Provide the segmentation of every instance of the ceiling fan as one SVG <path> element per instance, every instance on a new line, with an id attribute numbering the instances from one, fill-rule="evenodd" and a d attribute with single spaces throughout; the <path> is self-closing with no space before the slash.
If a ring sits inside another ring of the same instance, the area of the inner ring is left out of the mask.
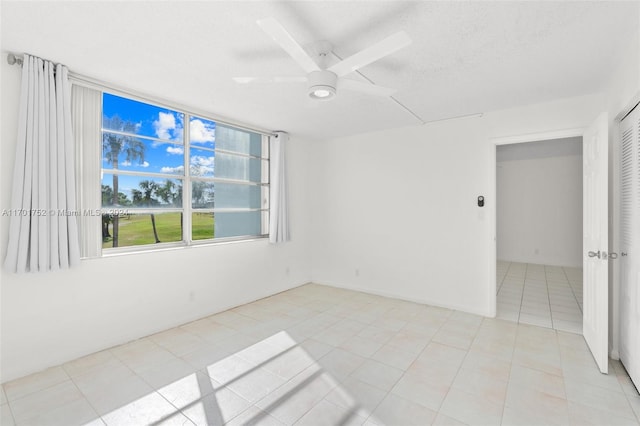
<path id="1" fill-rule="evenodd" d="M 284 50 L 290 55 L 308 75 L 304 76 L 261 78 L 255 77 L 237 77 L 233 79 L 239 83 L 266 82 L 280 83 L 285 82 L 307 82 L 307 92 L 310 98 L 317 100 L 328 100 L 334 98 L 339 90 L 350 90 L 377 96 L 391 96 L 396 90 L 390 88 L 346 78 L 344 76 L 397 51 L 413 42 L 405 31 L 401 31 L 390 36 L 350 56 L 331 66 L 327 66 L 328 57 L 332 51 L 331 44 L 323 41 L 314 43 L 310 49 L 314 54 L 315 60 L 305 50 L 275 18 L 267 18 L 257 21 L 258 25 Z"/>

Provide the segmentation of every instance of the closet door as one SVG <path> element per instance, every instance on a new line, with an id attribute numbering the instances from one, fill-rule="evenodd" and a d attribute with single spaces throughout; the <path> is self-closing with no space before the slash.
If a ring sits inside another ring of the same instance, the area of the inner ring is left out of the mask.
<path id="1" fill-rule="evenodd" d="M 620 295 L 620 358 L 636 387 L 640 388 L 640 141 L 640 104 L 620 123 L 621 135 L 621 233 L 620 266 L 621 270 Z"/>

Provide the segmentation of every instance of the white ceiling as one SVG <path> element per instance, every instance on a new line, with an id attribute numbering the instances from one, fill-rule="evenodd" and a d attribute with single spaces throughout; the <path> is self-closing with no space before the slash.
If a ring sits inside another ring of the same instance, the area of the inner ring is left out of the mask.
<path id="1" fill-rule="evenodd" d="M 346 57 L 402 29 L 414 40 L 410 46 L 361 70 L 363 75 L 377 84 L 398 89 L 395 98 L 425 122 L 596 92 L 603 88 L 626 40 L 638 36 L 639 2 L 447 2 L 413 1 L 198 2 L 186 1 L 131 2 L 57 1 L 35 2 L 1 1 L 2 52 L 26 52 L 68 65 L 72 71 L 266 129 L 281 129 L 316 140 L 421 123 L 418 119 L 390 99 L 343 92 L 333 101 L 320 103 L 307 100 L 304 84 L 239 85 L 231 80 L 235 76 L 305 75 L 295 62 L 256 25 L 257 18 L 276 17 L 302 46 L 318 40 L 329 40 L 338 56 Z"/>

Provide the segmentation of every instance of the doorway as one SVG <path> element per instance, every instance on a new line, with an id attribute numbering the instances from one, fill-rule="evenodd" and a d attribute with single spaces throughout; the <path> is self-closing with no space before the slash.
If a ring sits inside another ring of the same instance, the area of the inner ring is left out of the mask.
<path id="1" fill-rule="evenodd" d="M 582 334 L 582 212 L 583 180 L 582 136 L 561 138 L 496 145 L 496 318 Z"/>

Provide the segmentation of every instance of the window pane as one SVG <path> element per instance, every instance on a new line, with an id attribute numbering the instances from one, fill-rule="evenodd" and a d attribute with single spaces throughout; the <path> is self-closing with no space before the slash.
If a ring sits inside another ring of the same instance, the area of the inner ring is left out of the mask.
<path id="1" fill-rule="evenodd" d="M 221 212 L 215 213 L 215 238 L 220 238 L 242 236 L 256 236 L 261 234 L 261 211 L 250 211 L 248 212 Z"/>
<path id="2" fill-rule="evenodd" d="M 192 181 L 192 208 L 196 209 L 213 208 L 252 208 L 250 209 L 266 208 L 266 198 L 269 194 L 262 187 L 255 185 L 231 184 L 232 183 Z M 265 194 L 264 198 L 261 194 Z"/>
<path id="3" fill-rule="evenodd" d="M 214 171 L 215 153 L 212 151 L 208 151 L 191 147 L 190 153 L 190 170 L 191 176 L 202 177 L 214 177 Z"/>
<path id="4" fill-rule="evenodd" d="M 212 182 L 192 181 L 192 208 L 214 208 L 214 183 Z"/>
<path id="5" fill-rule="evenodd" d="M 214 213 L 208 213 L 202 212 L 200 213 L 192 213 L 192 239 L 194 240 L 210 239 L 214 238 Z"/>
<path id="6" fill-rule="evenodd" d="M 263 212 L 256 211 L 250 212 L 221 212 L 213 213 L 197 212 L 192 214 L 192 230 L 193 240 L 199 240 L 246 236 L 257 236 L 261 235 L 261 223 Z"/>
<path id="7" fill-rule="evenodd" d="M 190 140 L 192 147 L 200 147 L 212 149 L 215 149 L 216 129 L 216 123 L 212 121 L 196 117 L 192 117 L 190 121 Z"/>
<path id="8" fill-rule="evenodd" d="M 102 168 L 107 169 L 113 169 L 184 175 L 184 149 L 182 145 L 152 141 L 112 133 L 105 130 L 103 134 L 103 153 Z"/>
<path id="9" fill-rule="evenodd" d="M 215 156 L 214 166 L 215 170 L 215 176 L 218 178 L 223 178 L 256 182 L 261 182 L 262 174 L 262 169 L 261 169 L 263 160 L 218 152 Z"/>
<path id="10" fill-rule="evenodd" d="M 109 207 L 152 208 L 182 208 L 182 181 L 177 179 L 164 179 L 151 177 L 110 174 L 104 173 L 102 181 L 102 207 Z M 119 189 L 117 198 L 114 193 L 115 186 Z"/>
<path id="11" fill-rule="evenodd" d="M 262 157 L 262 134 L 251 132 L 219 124 L 216 126 L 216 148 L 218 149 L 237 152 L 254 156 Z"/>
<path id="12" fill-rule="evenodd" d="M 254 185 L 231 184 L 225 183 L 215 183 L 215 208 L 261 208 L 261 187 Z"/>
<path id="13" fill-rule="evenodd" d="M 112 130 L 167 140 L 183 142 L 183 130 L 184 114 L 141 102 L 103 93 L 103 129 Z"/>
<path id="14" fill-rule="evenodd" d="M 141 245 L 182 241 L 182 213 L 176 212 L 169 213 L 145 214 L 120 214 L 116 216 L 110 215 L 103 215 L 102 226 L 103 248 L 135 246 Z M 116 234 L 117 236 L 117 246 L 116 243 Z"/>

